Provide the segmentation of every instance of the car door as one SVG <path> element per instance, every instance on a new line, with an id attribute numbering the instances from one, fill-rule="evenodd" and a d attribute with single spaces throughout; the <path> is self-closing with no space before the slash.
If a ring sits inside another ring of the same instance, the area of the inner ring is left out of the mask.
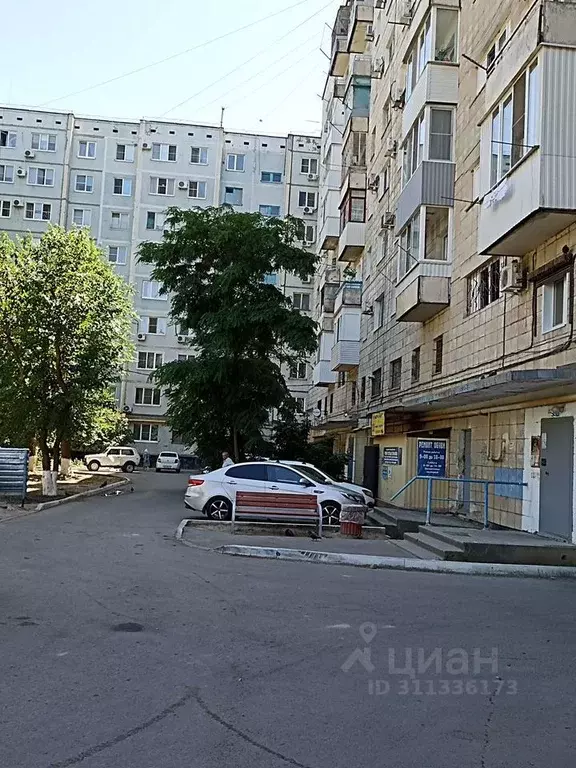
<path id="1" fill-rule="evenodd" d="M 122 462 L 121 452 L 119 448 L 110 448 L 106 453 L 106 465 L 109 466 L 116 467 L 121 466 Z"/>
<path id="2" fill-rule="evenodd" d="M 271 464 L 267 466 L 268 480 L 268 490 L 273 493 L 294 493 L 319 495 L 323 492 L 314 483 L 293 470 L 287 466 L 279 464 Z M 301 484 L 303 479 L 308 481 L 309 485 Z"/>
<path id="3" fill-rule="evenodd" d="M 267 492 L 268 488 L 266 468 L 265 464 L 240 464 L 229 467 L 224 474 L 222 481 L 223 488 L 227 496 L 234 502 L 237 491 L 256 492 Z"/>

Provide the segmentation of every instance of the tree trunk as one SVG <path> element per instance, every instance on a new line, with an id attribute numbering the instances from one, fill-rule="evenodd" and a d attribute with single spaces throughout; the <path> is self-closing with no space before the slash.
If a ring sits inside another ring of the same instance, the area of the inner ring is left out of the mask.
<path id="1" fill-rule="evenodd" d="M 36 467 L 37 453 L 37 444 L 35 440 L 31 440 L 29 444 L 28 472 L 29 474 L 33 473 Z"/>
<path id="2" fill-rule="evenodd" d="M 42 495 L 48 497 L 57 495 L 57 471 L 56 473 L 51 470 L 50 454 L 47 442 L 47 434 L 42 434 L 39 439 L 40 448 L 42 453 Z"/>
<path id="3" fill-rule="evenodd" d="M 233 444 L 234 460 L 237 464 L 240 460 L 239 456 L 238 433 L 235 427 L 233 427 Z"/>
<path id="4" fill-rule="evenodd" d="M 69 440 L 62 440 L 61 449 L 61 468 L 60 466 L 61 474 L 65 477 L 69 477 L 71 473 L 71 446 Z"/>

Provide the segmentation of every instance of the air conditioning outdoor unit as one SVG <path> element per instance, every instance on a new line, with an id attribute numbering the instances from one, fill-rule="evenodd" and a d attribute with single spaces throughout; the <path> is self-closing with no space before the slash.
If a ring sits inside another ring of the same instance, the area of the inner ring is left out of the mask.
<path id="1" fill-rule="evenodd" d="M 131 413 L 133 409 L 132 408 L 131 406 L 127 405 L 126 404 L 123 408 L 123 412 L 126 413 Z"/>
<path id="2" fill-rule="evenodd" d="M 369 177 L 367 186 L 369 190 L 373 192 L 377 192 L 379 188 L 380 180 L 380 175 L 373 174 Z"/>
<path id="3" fill-rule="evenodd" d="M 391 96 L 392 106 L 395 109 L 399 109 L 403 108 L 405 101 L 405 90 L 401 85 L 397 83 L 393 83 L 391 87 L 390 96 Z"/>
<path id="4" fill-rule="evenodd" d="M 381 221 L 381 225 L 382 229 L 392 229 L 395 225 L 395 214 L 387 210 L 383 215 Z"/>
<path id="5" fill-rule="evenodd" d="M 151 150 L 151 144 L 144 142 L 142 145 L 142 149 L 145 150 Z"/>
<path id="6" fill-rule="evenodd" d="M 412 4 L 409 0 L 405 0 L 405 2 L 402 2 L 400 6 L 400 14 L 399 18 L 398 23 L 402 25 L 409 26 L 412 20 L 413 16 Z"/>
<path id="7" fill-rule="evenodd" d="M 17 176 L 20 177 L 25 177 L 26 175 L 26 170 L 22 168 L 18 168 L 17 171 Z"/>
<path id="8" fill-rule="evenodd" d="M 312 207 L 307 207 L 309 206 L 305 207 L 304 206 L 303 213 L 306 215 L 311 215 L 315 213 L 317 209 Z"/>
<path id="9" fill-rule="evenodd" d="M 35 152 L 31 150 L 27 150 L 24 152 L 24 156 L 29 159 L 30 159 L 35 157 Z"/>
<path id="10" fill-rule="evenodd" d="M 375 0 L 375 8 L 378 9 L 384 9 L 385 7 L 386 0 Z"/>
<path id="11" fill-rule="evenodd" d="M 367 30 L 365 35 L 365 39 L 368 41 L 373 41 L 374 39 L 374 29 L 372 24 L 368 25 Z"/>
<path id="12" fill-rule="evenodd" d="M 14 199 L 13 202 L 14 207 L 23 207 L 24 203 L 24 201 L 20 199 Z"/>
<path id="13" fill-rule="evenodd" d="M 138 333 L 137 335 L 137 339 L 139 342 L 143 342 L 146 341 L 146 334 L 144 333 Z"/>
<path id="14" fill-rule="evenodd" d="M 523 279 L 521 261 L 520 259 L 514 259 L 500 270 L 500 290 L 503 292 L 508 292 L 513 293 L 521 291 L 523 287 Z"/>
<path id="15" fill-rule="evenodd" d="M 177 342 L 182 344 L 187 342 L 188 338 L 187 336 L 183 335 L 178 335 L 177 340 Z"/>
<path id="16" fill-rule="evenodd" d="M 374 62 L 374 65 L 372 71 L 372 77 L 376 77 L 378 78 L 382 77 L 383 71 L 384 71 L 385 61 L 384 57 L 377 57 Z"/>
<path id="17" fill-rule="evenodd" d="M 309 173 L 307 176 L 308 180 L 310 181 L 314 181 L 318 180 L 318 174 L 313 173 Z"/>
<path id="18" fill-rule="evenodd" d="M 186 189 L 188 186 L 187 182 L 185 181 L 179 181 L 178 184 L 178 188 L 182 190 Z"/>
<path id="19" fill-rule="evenodd" d="M 387 142 L 385 151 L 384 153 L 385 157 L 393 158 L 397 152 L 397 142 L 393 139 L 389 139 Z"/>

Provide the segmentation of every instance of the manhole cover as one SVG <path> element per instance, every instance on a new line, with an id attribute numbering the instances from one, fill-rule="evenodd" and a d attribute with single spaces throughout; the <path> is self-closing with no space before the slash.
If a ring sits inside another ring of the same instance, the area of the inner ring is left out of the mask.
<path id="1" fill-rule="evenodd" d="M 126 623 L 122 623 L 112 626 L 113 631 L 122 632 L 139 632 L 143 631 L 143 627 L 141 624 L 133 622 Z"/>

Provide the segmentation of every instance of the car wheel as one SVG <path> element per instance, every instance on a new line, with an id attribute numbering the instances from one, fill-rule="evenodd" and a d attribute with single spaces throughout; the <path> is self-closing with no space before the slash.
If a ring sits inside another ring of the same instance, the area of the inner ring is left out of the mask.
<path id="1" fill-rule="evenodd" d="M 321 504 L 323 523 L 325 525 L 338 525 L 341 508 L 337 502 L 326 501 Z"/>
<path id="2" fill-rule="evenodd" d="M 177 472 L 175 473 L 180 474 L 181 470 L 180 468 L 175 471 Z"/>
<path id="3" fill-rule="evenodd" d="M 155 469 L 156 473 L 159 473 L 161 470 L 158 468 Z"/>
<path id="4" fill-rule="evenodd" d="M 205 513 L 209 519 L 218 521 L 231 520 L 232 516 L 232 505 L 229 499 L 222 497 L 215 497 L 208 502 L 205 508 Z"/>
<path id="5" fill-rule="evenodd" d="M 99 471 L 101 464 L 97 461 L 91 461 L 88 465 L 88 470 L 94 472 L 95 472 Z"/>
<path id="6" fill-rule="evenodd" d="M 135 468 L 135 464 L 132 462 L 126 462 L 123 467 L 122 470 L 127 473 L 131 473 L 133 472 Z"/>

